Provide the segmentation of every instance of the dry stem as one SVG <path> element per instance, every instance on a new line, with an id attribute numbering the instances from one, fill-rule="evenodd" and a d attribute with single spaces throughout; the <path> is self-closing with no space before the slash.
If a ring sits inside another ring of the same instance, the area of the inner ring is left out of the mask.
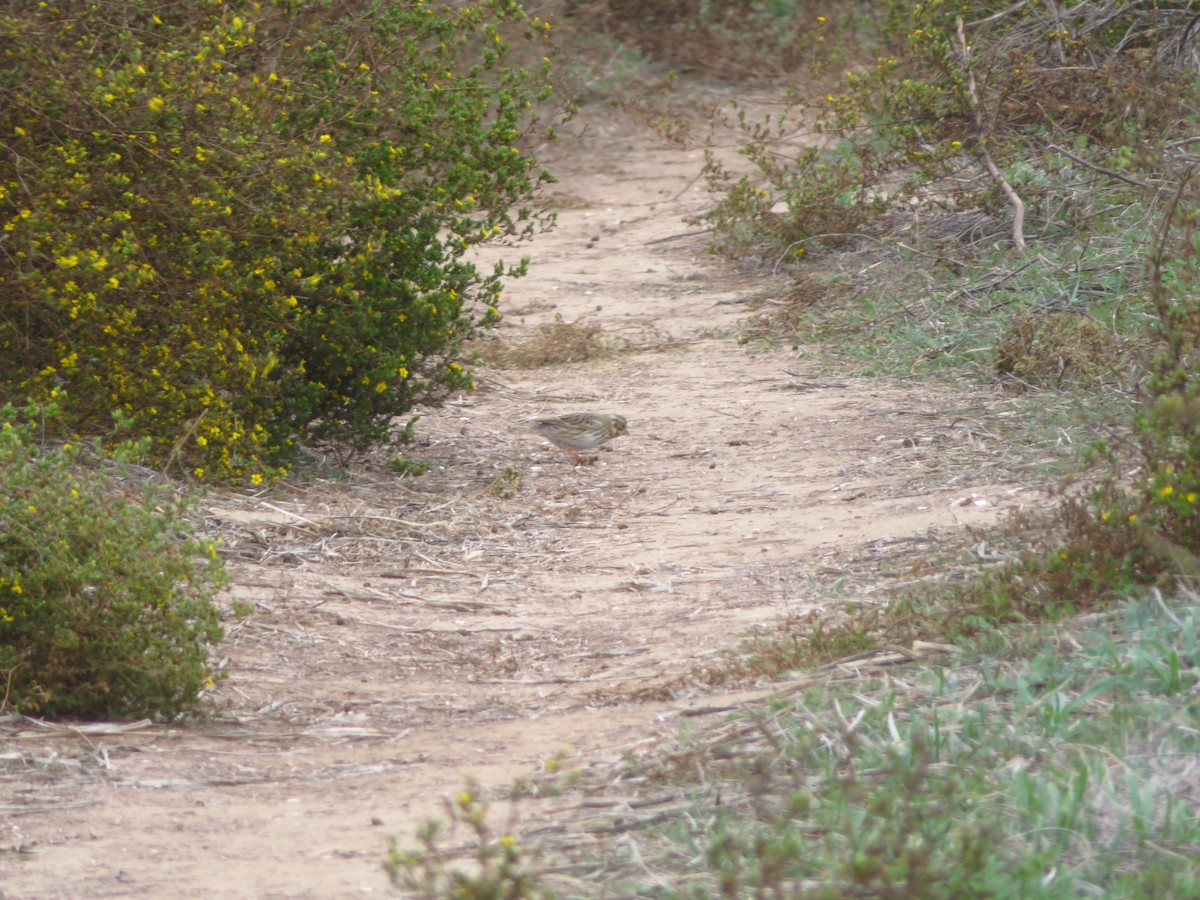
<path id="1" fill-rule="evenodd" d="M 957 19 L 957 32 L 961 47 L 962 61 L 973 115 L 978 135 L 978 150 L 981 160 L 994 180 L 998 183 L 1014 210 L 1012 240 L 1017 251 L 1024 251 L 1026 244 L 1023 233 L 1023 225 L 1025 213 L 1025 204 L 1001 172 L 988 151 L 985 131 L 974 77 L 969 65 L 970 47 L 965 36 L 963 19 L 960 15 Z"/>

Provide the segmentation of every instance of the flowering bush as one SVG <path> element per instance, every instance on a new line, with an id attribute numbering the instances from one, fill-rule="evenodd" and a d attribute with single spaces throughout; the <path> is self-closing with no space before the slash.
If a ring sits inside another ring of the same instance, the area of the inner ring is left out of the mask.
<path id="1" fill-rule="evenodd" d="M 94 464 L 96 458 L 77 442 L 43 449 L 35 437 L 56 409 L 0 407 L 0 674 L 3 680 L 0 708 L 51 715 L 65 715 L 172 718 L 193 708 L 209 679 L 207 649 L 222 636 L 213 594 L 224 582 L 224 569 L 212 542 L 191 538 L 181 501 L 152 485 L 135 492 L 117 490 L 113 466 L 106 473 Z"/>
<path id="2" fill-rule="evenodd" d="M 507 63 L 514 40 L 542 40 L 550 29 L 509 0 L 450 6 L 407 0 L 352 5 L 209 0 L 196 4 L 78 1 L 35 5 L 0 1 L 0 395 L 41 398 L 65 386 L 67 422 L 83 433 L 149 435 L 155 452 L 201 477 L 256 483 L 283 471 L 296 438 L 340 438 L 362 445 L 386 437 L 390 420 L 421 398 L 471 383 L 453 357 L 461 337 L 496 320 L 502 277 L 522 275 L 525 262 L 481 272 L 465 257 L 474 244 L 530 233 L 548 220 L 523 204 L 547 176 L 519 145 L 536 123 L 536 104 L 547 97 L 548 58 L 533 72 Z"/>

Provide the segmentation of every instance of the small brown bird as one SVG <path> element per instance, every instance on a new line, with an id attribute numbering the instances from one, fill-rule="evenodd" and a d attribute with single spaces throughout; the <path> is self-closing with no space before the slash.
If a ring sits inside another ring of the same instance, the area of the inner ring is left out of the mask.
<path id="1" fill-rule="evenodd" d="M 533 430 L 569 454 L 577 464 L 582 462 L 581 452 L 594 449 L 613 438 L 627 433 L 627 424 L 625 416 L 603 413 L 570 413 L 562 416 L 536 420 L 532 426 Z"/>

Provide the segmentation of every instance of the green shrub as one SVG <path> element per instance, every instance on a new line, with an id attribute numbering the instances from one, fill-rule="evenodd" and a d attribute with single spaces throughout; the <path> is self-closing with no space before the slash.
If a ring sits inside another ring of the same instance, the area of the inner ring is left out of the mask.
<path id="1" fill-rule="evenodd" d="M 0 675 L 4 680 L 1 707 L 52 716 L 157 717 L 169 719 L 193 709 L 210 676 L 206 663 L 208 646 L 221 638 L 218 611 L 211 599 L 224 580 L 223 567 L 211 542 L 191 537 L 180 499 L 149 484 L 137 494 L 89 462 L 84 448 L 75 443 L 41 449 L 34 437 L 52 408 L 16 410 L 10 405 L 0 409 Z"/>
<path id="2" fill-rule="evenodd" d="M 390 421 L 417 401 L 471 383 L 454 357 L 460 338 L 497 319 L 502 277 L 522 275 L 525 263 L 480 272 L 466 257 L 475 244 L 529 233 L 547 220 L 524 204 L 547 176 L 519 146 L 537 119 L 535 104 L 549 96 L 547 58 L 532 72 L 508 62 L 517 28 L 528 41 L 546 39 L 548 28 L 510 0 L 458 6 L 402 0 L 345 6 L 316 2 L 209 2 L 189 4 L 80 0 L 55 4 L 0 3 L 0 399 L 41 398 L 65 386 L 67 422 L 82 433 L 150 436 L 155 454 L 176 460 L 198 476 L 256 483 L 281 471 L 298 439 L 342 439 L 360 446 L 386 437 Z"/>

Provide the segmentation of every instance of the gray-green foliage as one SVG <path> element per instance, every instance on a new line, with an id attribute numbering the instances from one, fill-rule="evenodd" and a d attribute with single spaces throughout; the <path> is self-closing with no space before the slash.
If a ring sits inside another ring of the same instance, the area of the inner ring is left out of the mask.
<path id="1" fill-rule="evenodd" d="M 970 658 L 848 688 L 822 689 L 761 715 L 756 731 L 772 737 L 730 763 L 709 762 L 713 777 L 695 811 L 640 842 L 640 859 L 655 859 L 654 880 L 680 887 L 666 894 L 633 878 L 622 888 L 628 896 L 748 897 L 752 896 L 941 898 L 964 897 L 1028 898 L 1196 896 L 1200 888 L 1200 811 L 1193 799 L 1191 765 L 1200 749 L 1200 606 L 1193 595 L 1171 610 L 1159 597 L 1128 604 L 1071 633 L 1063 626 L 1022 638 L 1030 649 L 1009 659 Z M 702 858 L 704 872 L 688 868 Z"/>

